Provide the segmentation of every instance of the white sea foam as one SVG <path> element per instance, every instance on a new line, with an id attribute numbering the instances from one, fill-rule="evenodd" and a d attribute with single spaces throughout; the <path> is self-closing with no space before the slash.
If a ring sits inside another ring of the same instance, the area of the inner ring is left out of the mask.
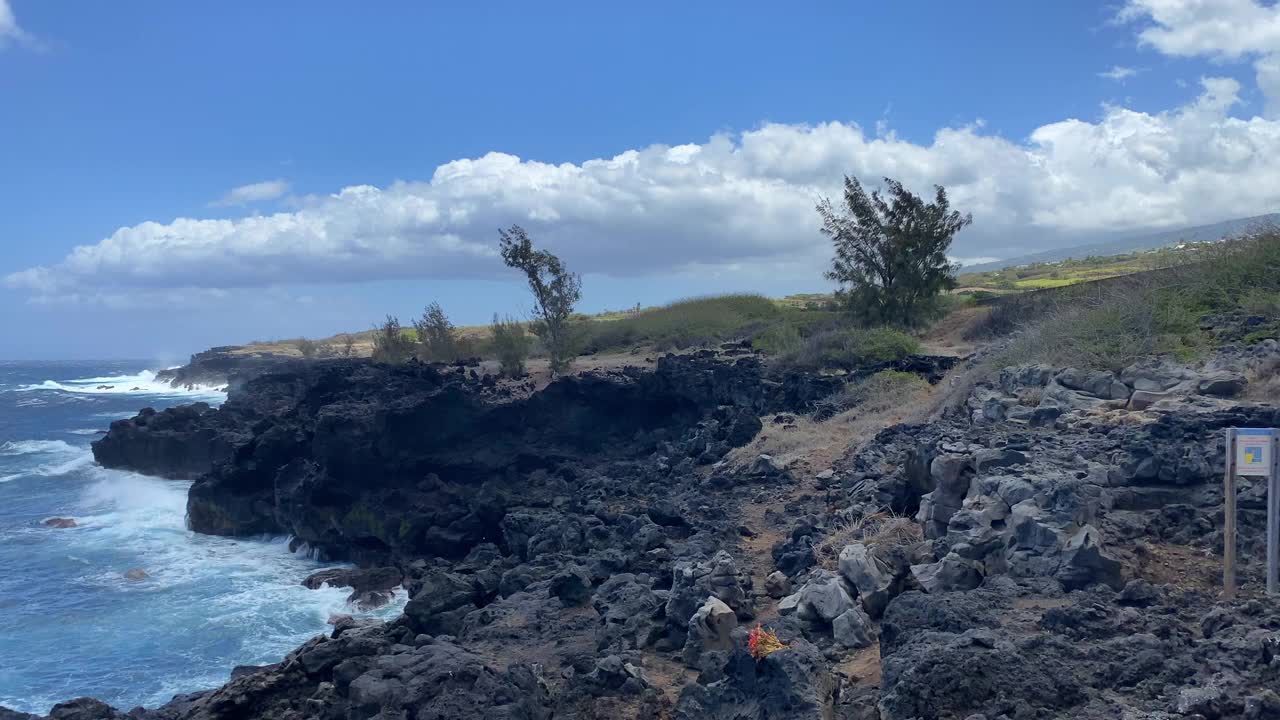
<path id="1" fill-rule="evenodd" d="M 69 434 L 89 436 L 99 434 L 103 432 L 103 429 L 97 428 L 84 428 L 82 429 L 73 429 L 65 431 Z"/>
<path id="2" fill-rule="evenodd" d="M 8 455 L 13 456 L 31 454 L 74 454 L 82 451 L 62 440 L 24 440 L 22 441 L 7 441 L 0 445 L 0 455 Z"/>
<path id="3" fill-rule="evenodd" d="M 190 389 L 173 387 L 167 382 L 157 380 L 155 371 L 145 370 L 134 375 L 108 376 L 74 379 L 64 381 L 46 380 L 38 384 L 26 385 L 15 389 L 19 392 L 54 391 L 83 395 L 152 395 L 170 397 L 189 397 L 203 399 L 212 402 L 219 402 L 225 398 L 225 392 L 216 387 L 206 386 L 194 386 Z"/>
<path id="4" fill-rule="evenodd" d="M 42 461 L 38 464 L 4 476 L 0 477 L 0 484 L 28 476 L 55 477 L 63 476 L 92 464 L 93 458 L 91 451 L 87 448 L 73 446 L 60 440 L 7 441 L 0 446 L 0 455 L 9 456 L 31 456 Z"/>

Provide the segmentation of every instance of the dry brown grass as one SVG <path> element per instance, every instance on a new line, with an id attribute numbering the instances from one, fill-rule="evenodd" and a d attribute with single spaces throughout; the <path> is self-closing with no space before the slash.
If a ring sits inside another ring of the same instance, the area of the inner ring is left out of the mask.
<path id="1" fill-rule="evenodd" d="M 801 475 L 820 472 L 831 467 L 852 448 L 868 440 L 883 428 L 900 422 L 913 421 L 926 415 L 932 407 L 932 399 L 943 385 L 931 386 L 923 381 L 893 388 L 884 394 L 865 399 L 856 407 L 819 422 L 810 417 L 798 416 L 794 421 L 783 424 L 773 423 L 773 416 L 762 417 L 764 428 L 750 444 L 732 451 L 726 458 L 732 467 L 746 467 L 760 454 L 769 454 L 780 464 Z"/>
<path id="2" fill-rule="evenodd" d="M 820 566 L 832 570 L 837 569 L 839 554 L 848 544 L 861 543 L 869 548 L 881 546 L 903 547 L 913 545 L 923 539 L 921 527 L 910 518 L 884 510 L 836 526 L 813 547 L 814 553 Z"/>

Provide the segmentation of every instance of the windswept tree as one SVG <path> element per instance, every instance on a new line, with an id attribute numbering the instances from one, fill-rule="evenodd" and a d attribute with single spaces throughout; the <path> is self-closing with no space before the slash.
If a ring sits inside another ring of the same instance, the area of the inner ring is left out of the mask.
<path id="1" fill-rule="evenodd" d="M 535 299 L 533 331 L 542 341 L 549 355 L 553 375 L 561 374 L 569 367 L 572 357 L 569 322 L 574 306 L 581 296 L 581 281 L 578 275 L 567 270 L 559 258 L 547 251 L 535 249 L 525 230 L 516 224 L 508 230 L 499 230 L 501 254 L 506 265 L 524 272 Z"/>
<path id="2" fill-rule="evenodd" d="M 425 361 L 450 362 L 458 358 L 459 345 L 455 329 L 438 302 L 433 302 L 425 308 L 422 318 L 414 322 L 418 344 L 418 357 Z"/>
<path id="3" fill-rule="evenodd" d="M 947 252 L 956 233 L 972 222 L 972 215 L 951 211 L 944 187 L 936 186 L 934 202 L 926 202 L 894 180 L 885 177 L 887 196 L 875 190 L 869 195 L 855 177 L 845 176 L 844 205 L 838 209 L 827 199 L 816 207 L 823 220 L 823 233 L 832 239 L 834 250 L 833 268 L 825 276 L 841 285 L 837 295 L 857 318 L 867 324 L 915 325 L 923 321 L 935 305 L 939 294 L 955 287 L 955 266 L 947 259 Z"/>
<path id="4" fill-rule="evenodd" d="M 343 334 L 342 352 L 342 357 L 349 358 L 354 355 L 354 337 L 349 334 Z"/>
<path id="5" fill-rule="evenodd" d="M 318 344 L 311 340 L 306 338 L 299 338 L 294 343 L 295 347 L 304 359 L 313 359 L 318 355 L 320 350 Z"/>
<path id="6" fill-rule="evenodd" d="M 388 315 L 381 326 L 376 326 L 373 339 L 374 345 L 372 357 L 375 361 L 396 364 L 404 363 L 412 356 L 415 344 L 413 340 L 406 336 L 398 318 Z"/>

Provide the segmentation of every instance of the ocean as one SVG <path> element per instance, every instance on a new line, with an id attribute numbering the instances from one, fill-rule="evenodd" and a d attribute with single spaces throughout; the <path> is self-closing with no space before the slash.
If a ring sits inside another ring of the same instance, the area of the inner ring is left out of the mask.
<path id="1" fill-rule="evenodd" d="M 325 631 L 330 614 L 357 614 L 344 602 L 349 589 L 308 590 L 299 584 L 305 576 L 325 566 L 287 549 L 287 538 L 228 539 L 194 534 L 185 528 L 185 501 L 189 483 L 100 468 L 93 461 L 89 444 L 115 419 L 130 417 L 143 407 L 161 408 L 201 400 L 217 405 L 225 396 L 214 389 L 176 390 L 156 381 L 144 362 L 0 363 L 0 706 L 44 714 L 56 702 L 90 695 L 123 709 L 164 704 L 175 694 L 215 687 L 226 682 L 234 665 L 274 663 L 309 637 Z M 405 599 L 400 591 L 396 602 L 371 614 L 387 618 L 399 615 Z M 53 529 L 42 524 L 50 517 L 74 518 L 77 528 Z M 143 579 L 127 579 L 130 570 L 144 571 Z"/>

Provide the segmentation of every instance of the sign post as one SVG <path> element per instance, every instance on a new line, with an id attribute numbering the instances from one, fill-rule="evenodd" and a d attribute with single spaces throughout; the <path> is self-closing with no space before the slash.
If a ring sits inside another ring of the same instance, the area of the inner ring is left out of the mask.
<path id="1" fill-rule="evenodd" d="M 1234 599 L 1236 588 L 1236 507 L 1235 468 L 1237 456 L 1237 430 L 1229 427 L 1226 431 L 1226 467 L 1224 477 L 1224 560 L 1223 581 L 1224 585 L 1223 596 L 1227 599 Z"/>
<path id="2" fill-rule="evenodd" d="M 1251 428 L 1228 428 L 1226 436 L 1227 461 L 1224 479 L 1224 597 L 1232 598 L 1236 593 L 1236 477 L 1243 476 L 1265 478 L 1267 483 L 1266 505 L 1267 509 L 1267 553 L 1266 592 L 1273 595 L 1280 592 L 1280 434 L 1275 429 Z"/>

